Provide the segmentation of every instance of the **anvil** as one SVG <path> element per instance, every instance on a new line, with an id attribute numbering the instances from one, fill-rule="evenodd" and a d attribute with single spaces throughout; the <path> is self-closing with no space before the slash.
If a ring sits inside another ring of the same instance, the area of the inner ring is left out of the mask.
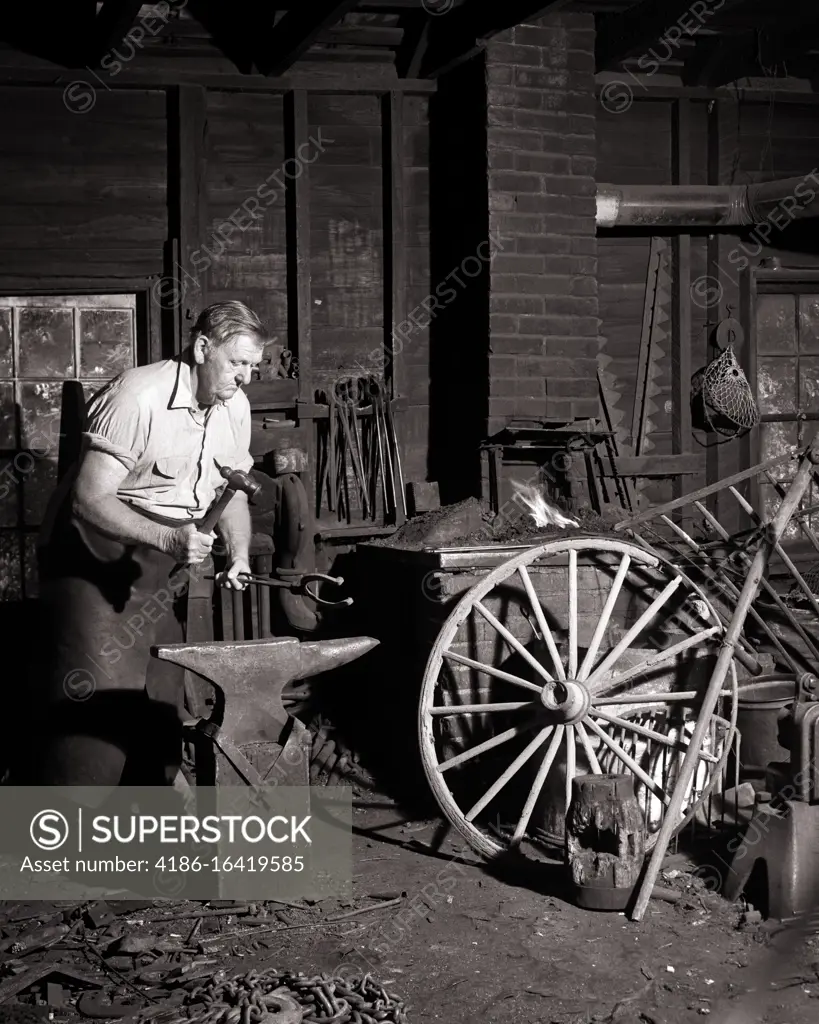
<path id="1" fill-rule="evenodd" d="M 351 662 L 374 648 L 379 641 L 370 637 L 364 637 L 304 642 L 287 637 L 242 641 L 228 641 L 174 644 L 151 647 L 151 655 L 189 669 L 213 684 L 210 718 L 195 722 L 197 733 L 206 743 L 197 746 L 197 784 L 235 785 L 243 783 L 255 786 L 268 782 L 291 785 L 309 785 L 310 733 L 300 721 L 287 713 L 282 698 L 284 688 L 290 683 L 323 673 Z M 209 771 L 202 755 L 208 749 L 214 760 Z"/>

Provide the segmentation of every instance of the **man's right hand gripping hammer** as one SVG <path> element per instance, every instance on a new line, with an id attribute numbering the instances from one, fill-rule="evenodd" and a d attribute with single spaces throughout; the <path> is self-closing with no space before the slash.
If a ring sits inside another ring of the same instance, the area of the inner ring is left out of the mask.
<path id="1" fill-rule="evenodd" d="M 189 565 L 202 564 L 210 555 L 215 539 L 214 529 L 226 507 L 236 492 L 242 490 L 251 499 L 259 492 L 260 486 L 244 471 L 221 467 L 220 472 L 226 482 L 226 486 L 198 526 L 191 524 L 172 530 L 168 551 L 178 561 L 174 573 Z"/>

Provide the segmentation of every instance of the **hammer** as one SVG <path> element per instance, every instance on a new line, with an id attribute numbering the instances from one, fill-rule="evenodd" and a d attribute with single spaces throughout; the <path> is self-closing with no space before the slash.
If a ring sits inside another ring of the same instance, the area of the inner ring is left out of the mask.
<path id="1" fill-rule="evenodd" d="M 197 528 L 198 532 L 207 534 L 213 530 L 231 499 L 237 491 L 244 491 L 251 501 L 261 489 L 261 485 L 253 481 L 247 472 L 239 470 L 233 470 L 224 465 L 220 470 L 221 475 L 227 482 L 225 487 L 217 499 L 211 506 Z M 171 575 L 186 567 L 180 564 L 176 566 Z"/>
<path id="2" fill-rule="evenodd" d="M 202 533 L 211 533 L 224 511 L 227 505 L 237 491 L 244 491 L 251 501 L 261 489 L 261 485 L 253 481 L 245 471 L 233 470 L 223 465 L 220 469 L 221 476 L 228 482 L 218 498 L 207 512 L 197 529 Z"/>

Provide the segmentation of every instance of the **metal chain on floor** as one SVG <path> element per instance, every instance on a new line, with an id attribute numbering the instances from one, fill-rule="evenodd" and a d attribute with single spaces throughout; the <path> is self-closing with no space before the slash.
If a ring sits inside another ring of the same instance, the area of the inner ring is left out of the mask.
<path id="1" fill-rule="evenodd" d="M 367 973 L 352 979 L 323 974 L 310 977 L 272 969 L 261 973 L 253 971 L 227 979 L 220 973 L 206 984 L 198 983 L 187 993 L 183 1006 L 171 1011 L 172 1017 L 153 1018 L 156 1024 L 283 1024 L 291 1019 L 286 1005 L 296 1003 L 300 1009 L 293 1008 L 305 1024 L 403 1024 L 408 1021 L 404 1002 L 389 993 Z"/>

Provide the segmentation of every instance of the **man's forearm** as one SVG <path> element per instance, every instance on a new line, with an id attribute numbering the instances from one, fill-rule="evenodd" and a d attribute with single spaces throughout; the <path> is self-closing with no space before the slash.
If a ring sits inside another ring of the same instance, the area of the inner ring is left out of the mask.
<path id="1" fill-rule="evenodd" d="M 76 517 L 92 526 L 105 536 L 126 544 L 140 544 L 147 545 L 161 551 L 168 551 L 172 528 L 158 524 L 135 512 L 115 496 L 105 496 L 93 500 L 79 501 L 75 499 L 72 505 L 72 511 Z"/>
<path id="2" fill-rule="evenodd" d="M 217 530 L 225 544 L 229 563 L 239 559 L 248 561 L 252 530 L 251 518 L 246 496 L 238 491 L 227 506 L 218 523 Z"/>

